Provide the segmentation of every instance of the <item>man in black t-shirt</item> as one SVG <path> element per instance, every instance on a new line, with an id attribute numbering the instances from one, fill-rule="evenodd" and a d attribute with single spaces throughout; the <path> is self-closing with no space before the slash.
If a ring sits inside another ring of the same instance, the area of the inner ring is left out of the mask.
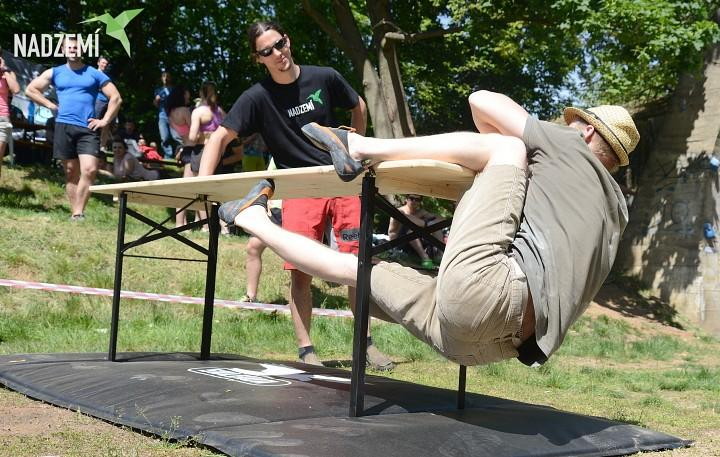
<path id="1" fill-rule="evenodd" d="M 226 145 L 237 136 L 245 137 L 261 132 L 278 169 L 293 168 L 333 164 L 330 155 L 314 146 L 302 133 L 301 127 L 310 122 L 318 122 L 324 125 L 339 126 L 334 114 L 336 108 L 351 111 L 351 126 L 363 134 L 366 127 L 366 106 L 364 101 L 336 70 L 328 67 L 300 66 L 293 61 L 290 39 L 278 25 L 270 22 L 259 22 L 249 26 L 248 35 L 254 59 L 268 68 L 269 76 L 241 94 L 217 130 L 206 143 L 199 171 L 200 176 L 212 175 Z M 326 199 L 305 199 L 283 200 L 283 227 L 293 232 L 321 241 L 327 224 L 331 221 L 335 240 L 341 252 L 357 253 L 359 236 L 360 203 L 358 197 L 338 197 Z M 312 307 L 311 276 L 286 263 L 284 268 L 291 271 L 290 303 L 299 349 L 299 356 L 302 362 L 321 365 L 312 345 L 309 335 Z M 392 361 L 378 351 L 369 338 L 368 343 L 368 365 L 376 369 L 387 370 L 394 368 Z M 354 289 L 349 289 L 350 304 L 354 307 Z"/>

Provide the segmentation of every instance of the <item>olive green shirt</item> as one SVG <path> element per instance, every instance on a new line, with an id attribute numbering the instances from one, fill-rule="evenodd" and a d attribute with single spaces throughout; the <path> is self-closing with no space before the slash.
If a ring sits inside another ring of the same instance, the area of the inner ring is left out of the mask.
<path id="1" fill-rule="evenodd" d="M 627 225 L 628 215 L 625 199 L 616 181 L 589 149 L 578 129 L 542 121 L 529 117 L 522 136 L 528 151 L 528 185 L 522 221 L 510 250 L 526 275 L 536 314 L 535 337 L 539 348 L 548 357 L 558 349 L 570 327 L 585 310 L 607 277 L 616 256 L 621 235 Z"/>

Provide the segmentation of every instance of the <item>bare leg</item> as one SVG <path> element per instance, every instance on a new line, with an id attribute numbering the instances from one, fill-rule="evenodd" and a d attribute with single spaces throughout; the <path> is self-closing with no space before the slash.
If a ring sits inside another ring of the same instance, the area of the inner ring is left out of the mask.
<path id="1" fill-rule="evenodd" d="M 289 303 L 298 345 L 298 347 L 303 347 L 313 345 L 309 335 L 310 331 L 312 314 L 312 305 L 311 286 L 312 276 L 298 270 L 291 270 L 290 298 Z"/>
<path id="2" fill-rule="evenodd" d="M 262 270 L 262 254 L 266 247 L 257 237 L 253 236 L 249 238 L 246 249 L 247 254 L 246 261 L 246 270 L 247 278 L 246 295 L 253 301 L 257 299 L 257 291 Z"/>
<path id="3" fill-rule="evenodd" d="M 422 244 L 419 239 L 417 239 L 410 241 L 409 244 L 420 258 L 422 259 L 420 260 L 429 260 L 429 257 L 427 253 L 423 247 Z"/>
<path id="4" fill-rule="evenodd" d="M 183 177 L 197 177 L 198 173 L 192 171 L 190 163 L 188 164 L 184 170 Z M 195 216 L 195 221 L 199 221 L 207 218 L 207 211 L 196 211 Z M 209 227 L 207 223 L 202 226 L 201 230 L 204 232 L 209 232 Z"/>
<path id="5" fill-rule="evenodd" d="M 481 112 L 483 104 L 482 99 L 484 92 L 481 90 L 470 95 L 469 102 L 474 123 L 480 133 L 501 133 L 499 130 L 490 124 L 483 121 L 483 117 Z"/>
<path id="6" fill-rule="evenodd" d="M 283 229 L 272 222 L 269 218 L 265 209 L 260 206 L 251 206 L 239 214 L 235 219 L 235 224 L 254 235 L 286 261 L 290 262 L 308 275 L 315 276 L 328 281 L 355 287 L 357 274 L 357 257 L 351 254 L 337 252 L 315 241 L 298 234 Z"/>
<path id="7" fill-rule="evenodd" d="M 89 188 L 95 181 L 99 165 L 99 159 L 94 156 L 86 154 L 79 154 L 80 174 L 76 189 L 76 198 L 75 205 L 73 208 L 73 214 L 83 214 L 90 195 Z"/>
<path id="8" fill-rule="evenodd" d="M 366 137 L 352 133 L 348 133 L 348 141 L 349 151 L 352 157 L 359 160 L 369 159 L 373 162 L 393 160 L 422 159 L 433 159 L 458 164 L 476 171 L 482 171 L 486 166 L 505 164 L 512 165 L 522 168 L 526 168 L 526 158 L 513 154 L 501 154 L 492 152 L 509 150 L 516 142 L 524 145 L 520 139 L 493 133 L 484 134 L 471 132 L 455 132 L 421 137 L 413 137 L 394 139 L 385 139 Z"/>
<path id="9" fill-rule="evenodd" d="M 81 172 L 79 159 L 71 159 L 69 160 L 63 160 L 66 182 L 66 195 L 70 205 L 71 215 L 80 214 L 81 212 L 75 212 L 76 207 L 78 206 L 77 201 L 77 188 Z"/>
<path id="10" fill-rule="evenodd" d="M 2 167 L 2 162 L 3 160 L 6 147 L 7 144 L 2 142 L 0 142 L 0 175 L 1 177 Z"/>
<path id="11" fill-rule="evenodd" d="M 187 210 L 184 210 L 176 212 L 176 227 L 181 227 L 187 224 Z M 183 169 L 183 178 L 191 177 L 194 176 L 191 170 L 191 163 L 186 163 Z"/>

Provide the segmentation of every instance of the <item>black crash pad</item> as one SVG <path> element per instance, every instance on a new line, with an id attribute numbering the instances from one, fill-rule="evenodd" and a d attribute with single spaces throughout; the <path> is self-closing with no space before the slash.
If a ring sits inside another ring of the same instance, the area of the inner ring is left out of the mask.
<path id="1" fill-rule="evenodd" d="M 353 457 L 387 455 L 396 457 L 447 456 L 612 456 L 689 446 L 691 442 L 636 426 L 468 392 L 465 410 L 456 410 L 456 392 L 374 376 L 367 376 L 365 401 L 366 417 L 349 418 L 349 371 L 311 366 L 293 362 L 270 362 L 229 355 L 215 355 L 210 360 L 200 361 L 195 353 L 128 353 L 118 355 L 118 362 L 108 362 L 103 354 L 25 354 L 0 357 L 0 383 L 27 396 L 85 413 L 108 421 L 170 438 L 195 440 L 232 456 L 342 456 Z"/>

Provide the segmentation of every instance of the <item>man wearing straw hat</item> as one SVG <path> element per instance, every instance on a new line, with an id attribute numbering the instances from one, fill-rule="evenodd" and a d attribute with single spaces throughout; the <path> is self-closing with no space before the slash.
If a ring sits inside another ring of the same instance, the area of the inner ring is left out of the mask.
<path id="1" fill-rule="evenodd" d="M 365 137 L 343 130 L 308 124 L 302 130 L 317 146 L 329 152 L 340 178 L 347 181 L 362 173 L 365 168 L 382 161 L 409 159 L 435 159 L 459 164 L 477 172 L 473 184 L 460 197 L 437 278 L 431 278 L 397 264 L 381 262 L 373 266 L 371 278 L 371 315 L 400 324 L 449 359 L 464 365 L 478 365 L 516 357 L 526 365 L 541 364 L 559 348 L 569 328 L 587 308 L 611 269 L 628 216 L 623 194 L 610 173 L 628 164 L 628 156 L 639 142 L 639 134 L 629 113 L 621 106 L 601 106 L 589 109 L 567 108 L 563 114 L 567 126 L 537 120 L 507 96 L 480 90 L 468 98 L 477 132 L 458 132 L 418 138 L 384 139 Z M 221 217 L 254 234 L 278 254 L 310 274 L 354 287 L 357 270 L 355 257 L 335 252 L 286 232 L 269 221 L 263 206 L 275 188 L 267 179 L 258 184 L 245 198 L 227 203 L 220 208 Z"/>

